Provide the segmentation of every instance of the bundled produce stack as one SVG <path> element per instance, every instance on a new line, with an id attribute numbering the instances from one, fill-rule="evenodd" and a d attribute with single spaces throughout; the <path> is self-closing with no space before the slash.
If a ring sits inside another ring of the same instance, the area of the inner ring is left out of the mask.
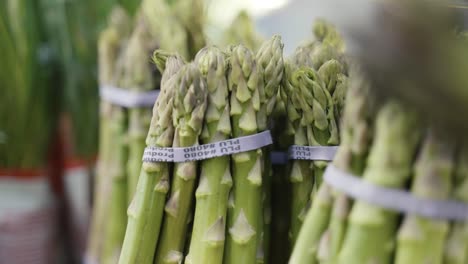
<path id="1" fill-rule="evenodd" d="M 326 139 L 320 138 L 322 145 L 336 145 L 338 138 L 336 120 L 339 116 L 344 98 L 343 91 L 346 87 L 346 72 L 336 60 L 325 61 L 318 71 L 306 66 L 287 65 L 296 68 L 285 75 L 282 55 L 283 43 L 278 35 L 263 43 L 256 54 L 243 45 L 231 46 L 225 52 L 214 46 L 206 47 L 199 51 L 193 62 L 185 63 L 183 59 L 175 53 L 158 50 L 154 53 L 153 60 L 162 74 L 160 94 L 153 109 L 153 116 L 146 141 L 146 148 L 136 191 L 128 210 L 128 222 L 119 263 L 196 263 L 276 263 L 270 248 L 277 248 L 281 242 L 270 239 L 272 211 L 275 206 L 271 201 L 271 197 L 283 194 L 272 192 L 272 176 L 269 150 L 262 148 L 273 142 L 268 130 L 272 128 L 276 106 L 282 104 L 285 110 L 292 111 L 290 103 L 305 98 L 312 102 L 321 100 L 322 105 L 302 103 L 304 117 L 309 111 L 313 118 L 324 120 L 327 124 L 325 128 L 317 124 L 317 129 L 331 131 Z M 280 98 L 280 86 L 285 83 L 285 76 L 294 79 L 294 86 L 288 87 Z M 302 122 L 311 122 L 309 127 L 305 126 L 304 133 L 314 133 L 313 122 L 304 118 Z M 250 141 L 251 149 L 239 142 L 253 136 L 256 142 Z M 237 141 L 243 151 L 233 151 L 238 147 L 222 148 Z M 285 103 L 281 102 L 284 97 L 290 99 Z M 311 169 L 312 163 L 306 162 Z M 311 195 L 312 187 L 307 195 Z M 319 144 L 312 140 L 312 144 Z"/>
<path id="2" fill-rule="evenodd" d="M 224 33 L 223 39 L 224 38 L 223 42 L 225 45 L 242 44 L 253 51 L 257 51 L 261 44 L 263 40 L 261 36 L 256 32 L 255 28 L 254 23 L 249 15 L 246 10 L 241 10 L 234 19 Z"/>
<path id="3" fill-rule="evenodd" d="M 43 48 L 44 40 L 43 30 L 36 1 L 13 0 L 0 2 L 0 48 L 2 55 L 0 78 L 1 95 L 0 100 L 0 236 L 0 263 L 53 263 L 57 253 L 56 204 L 48 182 L 49 173 L 48 162 L 51 133 L 56 120 L 53 103 L 56 99 L 56 92 L 48 86 L 52 72 L 46 70 L 49 62 L 47 54 Z"/>
<path id="4" fill-rule="evenodd" d="M 466 263 L 468 259 L 468 248 L 466 238 L 466 204 L 468 191 L 465 179 L 465 144 L 447 136 L 423 123 L 414 111 L 396 100 L 389 100 L 377 103 L 368 86 L 359 74 L 355 74 L 347 96 L 342 133 L 342 142 L 332 166 L 328 168 L 326 174 L 327 182 L 321 186 L 303 225 L 290 260 L 290 263 L 439 263 Z M 333 176 L 343 174 L 352 174 L 345 177 Z M 436 205 L 436 202 L 450 202 L 451 203 Z M 400 189 L 400 193 L 387 193 Z M 451 210 L 442 208 L 454 206 Z M 354 187 L 345 187 L 353 184 L 354 178 Z"/>
<path id="5" fill-rule="evenodd" d="M 159 51 L 154 54 L 154 59 L 159 68 L 164 70 L 161 83 L 161 93 L 156 102 L 147 139 L 147 148 L 136 192 L 128 211 L 128 224 L 119 263 L 151 263 L 154 258 L 155 263 L 190 263 L 205 263 L 209 261 L 220 263 L 257 262 L 257 251 L 263 251 L 263 219 L 262 215 L 264 164 L 265 158 L 260 146 L 251 150 L 233 155 L 231 160 L 229 153 L 198 161 L 189 158 L 176 161 L 172 169 L 169 158 L 157 159 L 158 148 L 190 147 L 205 143 L 204 148 L 213 148 L 219 141 L 248 136 L 257 136 L 267 129 L 268 112 L 273 109 L 274 103 L 267 107 L 277 93 L 282 73 L 282 64 L 264 69 L 269 63 L 266 54 L 273 54 L 282 61 L 282 44 L 276 35 L 271 41 L 265 43 L 258 60 L 253 52 L 241 45 L 232 47 L 227 54 L 216 47 L 206 47 L 197 54 L 195 61 L 187 64 L 177 55 Z M 148 155 L 156 150 L 155 156 Z M 273 68 L 279 75 L 273 74 Z"/>
<path id="6" fill-rule="evenodd" d="M 200 1 L 152 1 L 142 1 L 133 20 L 120 6 L 115 8 L 109 19 L 107 28 L 101 33 L 99 40 L 99 81 L 101 88 L 101 125 L 99 162 L 95 184 L 95 194 L 93 215 L 87 252 L 87 258 L 91 261 L 97 261 L 105 263 L 117 263 L 127 224 L 127 208 L 135 193 L 140 172 L 141 159 L 145 145 L 145 136 L 150 124 L 153 104 L 157 95 L 161 76 L 156 70 L 150 59 L 151 53 L 158 47 L 165 47 L 170 52 L 160 55 L 166 58 L 171 52 L 176 51 L 191 59 L 196 53 L 191 49 L 200 49 L 204 44 L 202 28 L 190 25 L 196 20 L 202 25 L 203 13 L 201 8 L 192 10 L 202 4 Z M 178 14 L 184 10 L 188 12 Z"/>
<path id="7" fill-rule="evenodd" d="M 463 100 L 466 89 L 465 74 L 460 72 L 467 44 L 456 37 L 450 29 L 446 15 L 438 5 L 431 6 L 426 3 L 394 1 L 394 5 L 385 5 L 380 11 L 386 26 L 392 27 L 394 42 L 384 48 L 364 44 L 364 30 L 356 37 L 367 49 L 359 55 L 364 63 L 364 72 L 352 72 L 340 133 L 342 141 L 335 158 L 325 171 L 324 180 L 304 221 L 289 263 L 461 263 L 468 263 L 468 213 L 466 171 L 466 136 L 464 130 L 454 131 L 454 127 L 463 128 L 454 119 L 461 120 L 427 103 L 431 99 L 445 104 L 452 102 L 454 109 L 463 106 L 451 99 Z M 424 50 L 424 59 L 414 52 L 414 43 L 425 43 L 423 47 L 418 45 L 417 51 Z M 429 13 L 437 25 L 424 23 Z M 456 56 L 449 55 L 446 51 L 457 52 Z M 424 32 L 416 36 L 407 32 Z M 392 56 L 397 48 L 399 58 Z M 404 13 L 394 12 L 396 7 Z"/>
<path id="8" fill-rule="evenodd" d="M 107 143 L 117 147 L 105 160 L 114 170 L 108 171 L 110 216 L 120 219 L 113 223 L 108 223 L 107 242 L 113 244 L 104 250 L 108 263 L 136 263 L 286 263 L 333 263 L 466 263 L 468 255 L 466 215 L 467 191 L 465 164 L 466 144 L 461 139 L 451 138 L 420 117 L 412 108 L 396 99 L 383 100 L 375 95 L 372 84 L 355 64 L 351 70 L 343 53 L 344 46 L 335 29 L 323 20 L 314 25 L 315 40 L 300 46 L 289 60 L 283 60 L 281 39 L 277 35 L 262 44 L 256 53 L 242 45 L 233 45 L 224 50 L 211 46 L 200 49 L 193 61 L 172 51 L 157 50 L 153 55 L 153 61 L 161 72 L 160 95 L 154 105 L 145 143 L 126 145 L 122 138 L 131 124 L 144 131 L 143 123 L 127 121 L 122 107 L 110 106 L 109 117 L 115 114 Z M 140 151 L 144 148 L 143 161 L 132 163 L 133 172 L 140 170 L 134 194 L 126 192 L 130 177 L 123 172 L 129 149 L 134 147 Z M 274 142 L 277 148 L 289 151 L 284 165 L 273 164 L 273 154 L 267 146 Z M 135 36 L 151 36 L 151 27 L 143 28 L 138 23 L 130 37 L 128 48 L 135 40 Z M 136 69 L 122 66 L 117 58 L 116 76 L 123 76 Z M 125 62 L 135 55 L 134 67 L 146 54 L 134 51 L 126 54 Z M 129 79 L 120 77 L 112 80 L 123 86 Z M 274 202 L 283 196 L 286 201 L 280 206 Z M 127 220 L 121 214 L 128 203 Z M 285 246 L 288 232 L 291 245 Z M 193 54 L 188 48 L 185 54 Z"/>

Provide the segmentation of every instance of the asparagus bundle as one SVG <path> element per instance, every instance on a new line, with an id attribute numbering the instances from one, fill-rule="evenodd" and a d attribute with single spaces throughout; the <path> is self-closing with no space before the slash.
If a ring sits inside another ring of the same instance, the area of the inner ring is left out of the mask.
<path id="1" fill-rule="evenodd" d="M 141 156 L 145 146 L 143 133 L 148 130 L 151 114 L 150 110 L 143 108 L 132 108 L 128 109 L 113 104 L 113 118 L 110 125 L 113 130 L 112 138 L 116 149 L 112 151 L 109 169 L 112 173 L 110 214 L 112 219 L 106 227 L 107 231 L 104 239 L 103 262 L 117 263 L 120 254 L 120 250 L 124 237 L 127 223 L 126 218 L 126 210 L 135 191 L 140 171 Z M 147 26 L 141 19 L 133 31 L 126 45 L 117 60 L 113 83 L 125 89 L 140 91 L 155 89 L 155 77 L 147 59 L 152 49 L 151 42 L 148 38 Z"/>
<path id="2" fill-rule="evenodd" d="M 237 44 L 241 44 L 254 51 L 258 49 L 262 43 L 262 38 L 255 30 L 254 24 L 251 18 L 245 10 L 241 10 L 234 19 L 229 27 L 224 34 L 224 44 L 227 45 Z"/>
<path id="3" fill-rule="evenodd" d="M 114 176 L 116 176 L 115 167 L 121 168 L 119 174 L 124 172 L 121 156 L 115 155 L 112 141 L 116 132 L 120 133 L 123 128 L 113 125 L 113 120 L 119 118 L 118 114 L 117 107 L 106 101 L 102 101 L 100 108 L 101 127 L 100 132 L 99 161 L 97 169 L 97 176 L 95 182 L 95 195 L 87 253 L 89 258 L 100 260 L 103 256 L 104 245 L 107 244 L 107 257 L 111 259 L 115 257 L 116 252 L 113 252 L 114 248 L 111 246 L 122 241 L 118 238 L 109 240 L 106 239 L 106 234 L 113 235 L 114 221 L 109 225 L 107 222 L 107 216 L 110 212 L 112 187 L 112 176 L 110 168 L 114 168 Z M 119 53 L 128 34 L 128 28 L 127 26 L 129 19 L 124 10 L 117 7 L 113 10 L 109 20 L 109 26 L 106 30 L 102 32 L 98 45 L 99 53 L 99 83 L 106 84 L 112 83 L 114 79 L 116 63 Z M 112 211 L 117 214 L 113 217 L 118 217 L 115 221 L 117 226 L 125 225 L 125 217 L 121 217 L 118 206 L 122 203 L 115 203 L 116 208 Z M 116 178 L 122 180 L 122 175 Z M 122 146 L 122 138 L 119 138 Z"/>
<path id="4" fill-rule="evenodd" d="M 229 155 L 201 161 L 200 181 L 196 190 L 196 204 L 193 228 L 189 251 L 185 263 L 222 263 L 224 250 L 225 233 L 228 197 L 232 184 Z M 227 73 L 228 65 L 225 55 L 218 49 L 214 47 L 208 47 L 203 49 L 197 54 L 196 59 L 202 74 L 207 80 L 207 89 L 209 93 L 207 111 L 201 136 L 202 142 L 206 144 L 228 139 L 231 133 L 231 125 L 229 117 L 230 109 L 228 98 L 229 94 L 229 89 L 227 81 Z"/>
<path id="5" fill-rule="evenodd" d="M 332 200 L 330 189 L 327 184 L 323 184 L 312 203 L 312 207 L 306 215 L 304 224 L 298 237 L 290 259 L 290 263 L 317 263 L 317 257 L 319 243 L 328 226 L 331 234 L 330 243 L 330 252 L 336 252 L 340 247 L 345 226 L 347 213 L 349 205 L 349 201 L 344 195 L 337 193 L 335 201 L 332 206 Z M 368 87 L 362 79 L 357 74 L 353 74 L 353 81 L 348 89 L 341 133 L 341 137 L 342 141 L 335 158 L 333 164 L 343 170 L 360 175 L 363 169 L 368 147 L 370 142 L 371 129 L 370 116 L 370 99 Z M 330 218 L 330 225 L 327 224 Z"/>
<path id="6" fill-rule="evenodd" d="M 168 163 L 152 163 L 144 162 L 139 177 L 136 191 L 128 210 L 128 222 L 119 262 L 120 263 L 152 263 L 160 231 L 160 227 L 162 223 L 164 206 L 169 188 L 170 168 Z M 172 56 L 166 59 L 165 71 L 162 77 L 160 95 L 157 100 L 153 109 L 153 115 L 146 141 L 147 146 L 158 147 L 172 147 L 175 131 L 172 121 L 174 94 L 180 82 L 181 77 L 178 73 L 183 63 L 182 59 L 177 56 Z"/>
<path id="7" fill-rule="evenodd" d="M 203 25 L 204 21 L 203 4 L 201 0 L 178 0 L 174 1 L 162 0 L 143 0 L 140 7 L 150 27 L 151 34 L 154 39 L 158 41 L 160 48 L 169 51 L 178 53 L 183 57 L 187 59 L 193 58 L 199 50 L 205 46 L 205 41 Z"/>
<path id="8" fill-rule="evenodd" d="M 192 197 L 197 177 L 197 162 L 192 162 L 175 163 L 169 198 L 164 209 L 164 219 L 155 259 L 155 263 L 178 263 L 182 262 L 184 255 L 184 248 L 188 223 L 192 205 Z M 174 112 L 173 116 L 175 129 L 174 147 L 186 147 L 197 145 L 203 126 L 203 122 L 207 105 L 206 100 L 208 92 L 205 81 L 202 76 L 196 64 L 191 63 L 185 66 L 181 69 L 180 76 L 180 81 L 176 84 L 174 93 Z"/>
<path id="9" fill-rule="evenodd" d="M 353 200 L 324 182 L 320 188 L 306 219 L 291 257 L 290 263 L 436 263 L 463 263 L 467 261 L 466 222 L 460 221 L 451 222 L 444 218 L 430 218 L 411 211 L 403 213 L 376 205 L 369 201 Z M 358 176 L 362 174 L 362 180 L 378 186 L 404 190 L 419 198 L 431 200 L 455 200 L 466 201 L 466 185 L 463 166 L 464 154 L 464 144 L 457 152 L 455 145 L 456 139 L 452 139 L 432 128 L 428 130 L 422 126 L 416 113 L 396 100 L 385 100 L 375 116 L 375 131 L 366 164 L 365 160 L 369 141 L 369 123 L 373 118 L 369 107 L 363 108 L 365 102 L 353 83 L 349 90 L 341 133 L 342 143 L 333 163 L 337 167 Z M 421 144 L 421 137 L 424 131 L 426 135 Z"/>
<path id="10" fill-rule="evenodd" d="M 116 84 L 120 87 L 134 91 L 143 92 L 152 90 L 156 88 L 159 76 L 154 73 L 154 67 L 147 58 L 155 48 L 155 44 L 151 39 L 148 30 L 148 26 L 143 19 L 139 18 L 138 22 L 133 31 L 116 65 Z M 129 203 L 135 191 L 140 170 L 141 156 L 145 147 L 145 136 L 148 129 L 151 117 L 151 110 L 143 107 L 125 109 L 125 113 L 127 116 L 127 131 L 128 157 L 122 161 L 127 166 L 125 169 L 127 174 L 128 198 Z"/>
<path id="11" fill-rule="evenodd" d="M 293 245 L 302 224 L 302 216 L 307 205 L 313 185 L 313 179 L 312 172 L 309 161 L 301 160 L 293 160 L 289 178 L 291 182 L 291 191 L 292 195 L 291 206 L 291 210 L 290 214 L 291 218 L 290 236 Z M 294 64 L 288 63 L 286 67 L 285 76 L 285 82 L 284 86 L 287 97 L 287 114 L 289 125 L 293 130 L 294 140 L 294 144 L 300 146 L 304 146 L 308 145 L 307 132 L 307 128 L 308 124 L 305 117 L 308 113 L 302 107 L 305 103 L 301 93 L 301 88 L 298 83 L 298 69 L 296 69 Z M 312 81 L 310 87 L 316 85 L 320 85 Z"/>
<path id="12" fill-rule="evenodd" d="M 343 100 L 342 96 L 338 96 L 336 106 L 332 96 L 333 92 L 342 93 L 345 88 L 345 82 L 342 82 L 339 89 L 336 89 L 338 76 L 345 80 L 340 63 L 335 60 L 330 60 L 322 65 L 317 72 L 310 68 L 301 68 L 294 70 L 290 74 L 291 82 L 290 80 L 289 97 L 293 100 L 289 105 L 288 112 L 290 121 L 295 129 L 295 144 L 305 146 L 334 146 L 339 144 L 338 128 L 335 111 L 340 112 L 342 105 L 338 105 L 338 100 Z M 291 240 L 293 244 L 296 239 L 306 212 L 310 203 L 309 198 L 313 199 L 313 195 L 318 191 L 322 181 L 322 176 L 328 162 L 324 161 L 315 161 L 311 163 L 303 160 L 293 161 L 291 169 L 292 193 L 291 234 Z M 313 174 L 310 170 L 309 165 L 313 170 Z"/>

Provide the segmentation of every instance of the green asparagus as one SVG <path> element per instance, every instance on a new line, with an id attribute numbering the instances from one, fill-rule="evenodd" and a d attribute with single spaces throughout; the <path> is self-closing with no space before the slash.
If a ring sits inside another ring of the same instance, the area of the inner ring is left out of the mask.
<path id="1" fill-rule="evenodd" d="M 436 134 L 433 130 L 430 130 L 424 141 L 418 158 L 415 164 L 414 173 L 411 186 L 411 193 L 417 197 L 439 200 L 444 200 L 449 199 L 452 187 L 452 178 L 455 162 L 455 144 L 444 136 Z M 406 214 L 398 232 L 396 249 L 395 264 L 419 264 L 431 262 L 443 264 L 443 258 L 444 246 L 448 232 L 449 225 L 448 221 L 432 219 L 410 214 Z"/>
<path id="2" fill-rule="evenodd" d="M 258 246 L 258 237 L 261 231 L 260 219 L 262 200 L 263 151 L 259 149 L 251 151 L 233 155 L 233 162 L 232 166 L 234 186 L 232 192 L 232 213 L 228 218 L 229 233 L 226 248 L 224 263 L 256 263 L 256 258 Z M 228 76 L 228 81 L 231 92 L 230 102 L 231 110 L 231 122 L 233 130 L 233 137 L 247 136 L 257 133 L 259 128 L 257 120 L 257 115 L 265 96 L 261 71 L 258 66 L 253 53 L 244 46 L 240 45 L 233 48 L 230 60 L 231 70 Z"/>
<path id="3" fill-rule="evenodd" d="M 170 167 L 168 163 L 157 163 L 143 162 L 142 168 L 140 174 L 135 195 L 127 211 L 128 217 L 128 222 L 119 262 L 120 264 L 135 263 L 152 263 L 156 248 L 159 238 L 160 228 L 163 218 L 164 205 L 166 201 L 166 195 L 169 191 Z M 163 75 L 163 79 L 168 80 L 161 87 L 160 95 L 157 100 L 153 109 L 153 115 L 146 141 L 147 146 L 152 147 L 172 147 L 175 130 L 172 122 L 174 94 L 180 81 L 180 75 L 178 72 L 181 67 L 182 63 L 178 57 L 169 57 L 166 63 L 166 69 Z M 166 77 L 167 74 L 172 77 Z"/>
<path id="4" fill-rule="evenodd" d="M 196 191 L 196 204 L 194 222 L 189 251 L 185 263 L 199 264 L 206 263 L 222 263 L 224 250 L 228 196 L 232 185 L 232 179 L 230 169 L 230 156 L 224 156 L 201 161 L 201 170 L 200 181 Z M 229 115 L 230 111 L 228 99 L 229 93 L 229 89 L 227 81 L 227 62 L 225 56 L 218 48 L 213 47 L 209 47 L 201 50 L 197 55 L 195 59 L 201 72 L 207 78 L 207 88 L 209 93 L 208 100 L 208 106 L 201 139 L 204 144 L 212 143 L 230 138 L 231 131 L 231 127 Z"/>
<path id="5" fill-rule="evenodd" d="M 402 188 L 410 178 L 412 159 L 415 154 L 420 135 L 420 128 L 416 114 L 405 108 L 395 101 L 389 101 L 382 106 L 377 115 L 375 138 L 371 148 L 367 165 L 363 175 L 363 180 L 379 185 L 392 188 Z M 391 263 L 394 250 L 393 244 L 397 225 L 397 213 L 357 200 L 351 211 L 349 218 L 349 223 L 338 259 L 338 263 L 342 264 L 367 263 L 374 261 L 384 264 Z"/>
<path id="6" fill-rule="evenodd" d="M 270 40 L 263 43 L 256 55 L 257 62 L 262 71 L 265 94 L 265 103 L 262 103 L 262 108 L 257 114 L 257 121 L 259 124 L 259 130 L 262 131 L 272 126 L 272 113 L 276 104 L 277 96 L 282 79 L 284 70 L 283 53 L 283 44 L 280 36 L 274 35 Z M 263 180 L 263 215 L 261 215 L 262 234 L 259 237 L 259 246 L 257 256 L 259 263 L 268 263 L 268 252 L 270 240 L 271 206 L 271 176 L 272 172 L 270 158 L 265 159 Z M 270 152 L 265 148 L 264 156 L 268 157 Z"/>
<path id="7" fill-rule="evenodd" d="M 155 263 L 182 263 L 184 255 L 184 246 L 190 211 L 193 204 L 192 196 L 194 192 L 195 182 L 197 178 L 197 162 L 193 161 L 174 164 L 173 179 L 171 186 L 171 192 L 168 200 L 165 206 L 164 222 L 161 230 L 161 237 L 159 242 L 155 259 Z M 196 64 L 192 63 L 182 67 L 180 74 L 180 81 L 176 83 L 174 98 L 174 106 L 173 120 L 175 128 L 174 146 L 179 147 L 187 147 L 197 145 L 203 127 L 203 123 L 207 106 L 207 85 Z"/>

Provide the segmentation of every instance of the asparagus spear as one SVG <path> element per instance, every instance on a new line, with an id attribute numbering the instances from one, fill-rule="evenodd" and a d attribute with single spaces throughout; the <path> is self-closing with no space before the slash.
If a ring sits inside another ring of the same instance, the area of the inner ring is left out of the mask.
<path id="1" fill-rule="evenodd" d="M 402 188 L 410 178 L 412 160 L 414 156 L 419 139 L 419 127 L 415 114 L 394 101 L 389 101 L 384 104 L 377 114 L 375 139 L 369 155 L 368 163 L 363 175 L 364 180 L 379 185 L 392 188 Z M 338 259 L 338 263 L 345 263 L 350 264 L 375 262 L 384 264 L 391 263 L 395 233 L 397 226 L 398 214 L 365 202 L 357 201 L 353 207 L 349 217 L 349 223 Z"/>
<path id="2" fill-rule="evenodd" d="M 232 203 L 233 208 L 232 213 L 228 218 L 229 234 L 226 247 L 225 263 L 256 263 L 256 257 L 260 227 L 259 218 L 262 211 L 262 175 L 263 153 L 261 149 L 233 155 L 233 179 L 234 183 Z M 260 70 L 252 52 L 240 44 L 234 48 L 230 58 L 231 70 L 228 76 L 229 86 L 231 90 L 231 121 L 233 129 L 233 138 L 258 133 L 257 113 L 261 108 L 261 103 L 264 99 L 263 83 Z"/>
<path id="3" fill-rule="evenodd" d="M 421 151 L 414 167 L 415 172 L 412 181 L 411 192 L 417 197 L 440 200 L 444 200 L 449 199 L 452 186 L 452 179 L 454 164 L 455 144 L 445 137 L 430 130 L 423 143 Z M 395 262 L 395 264 L 402 264 L 409 263 L 413 264 L 424 263 L 443 263 L 444 244 L 448 233 L 449 223 L 445 220 L 430 219 L 410 214 L 406 214 L 398 232 Z"/>
<path id="4" fill-rule="evenodd" d="M 444 258 L 444 264 L 466 264 L 468 261 L 468 222 L 453 222 L 450 227 L 448 236 L 445 243 Z M 462 143 L 455 169 L 455 177 L 453 195 L 454 198 L 465 203 L 468 202 L 468 147 L 466 143 Z"/>
<path id="5" fill-rule="evenodd" d="M 165 163 L 153 163 L 143 162 L 136 193 L 128 209 L 128 222 L 119 263 L 123 264 L 130 263 L 152 263 L 155 250 L 159 237 L 160 229 L 163 217 L 163 210 L 166 199 L 166 195 L 169 190 L 169 164 Z M 174 136 L 174 127 L 172 123 L 173 101 L 173 96 L 179 82 L 180 75 L 177 73 L 182 64 L 180 57 L 169 57 L 166 63 L 166 69 L 163 75 L 163 79 L 167 81 L 162 83 L 160 96 L 158 98 L 153 109 L 153 115 L 149 131 L 146 140 L 147 146 L 160 147 L 172 147 L 172 143 Z"/>
<path id="6" fill-rule="evenodd" d="M 185 242 L 188 219 L 192 204 L 192 197 L 194 190 L 197 173 L 197 162 L 185 162 L 177 163 L 174 167 L 173 175 L 174 175 L 169 199 L 165 206 L 165 215 L 158 247 L 155 259 L 155 263 L 181 263 L 184 255 L 183 251 Z M 207 85 L 200 72 L 196 64 L 192 63 L 185 66 L 181 69 L 181 78 L 176 87 L 175 94 L 173 121 L 176 128 L 174 142 L 174 146 L 181 147 L 193 146 L 198 144 L 198 138 L 201 133 L 207 105 Z"/>
<path id="7" fill-rule="evenodd" d="M 232 185 L 232 181 L 230 169 L 230 156 L 225 156 L 201 161 L 201 172 L 200 181 L 196 191 L 196 204 L 194 221 L 189 253 L 186 259 L 185 263 L 222 263 L 224 248 L 227 207 L 229 192 Z M 209 92 L 207 112 L 201 137 L 203 143 L 206 144 L 228 139 L 231 133 L 231 126 L 229 116 L 229 106 L 228 102 L 229 90 L 227 82 L 227 62 L 225 56 L 218 48 L 212 47 L 202 49 L 197 55 L 196 60 L 201 72 L 207 79 L 207 88 Z"/>
<path id="8" fill-rule="evenodd" d="M 261 131 L 267 129 L 267 127 L 271 126 L 272 118 L 272 113 L 275 107 L 280 84 L 282 80 L 284 71 L 283 54 L 283 48 L 284 46 L 279 35 L 274 35 L 271 39 L 263 43 L 256 55 L 257 62 L 262 71 L 265 94 L 265 102 L 262 106 L 262 108 L 257 114 L 257 122 L 259 122 L 259 128 Z M 262 234 L 259 237 L 259 246 L 257 256 L 259 263 L 269 263 L 268 256 L 268 251 L 270 239 L 271 207 L 271 175 L 272 177 L 271 162 L 269 158 L 265 160 L 264 169 L 265 167 L 263 186 L 264 199 L 263 204 L 263 215 L 261 215 Z M 265 149 L 265 156 L 269 156 L 269 150 Z"/>

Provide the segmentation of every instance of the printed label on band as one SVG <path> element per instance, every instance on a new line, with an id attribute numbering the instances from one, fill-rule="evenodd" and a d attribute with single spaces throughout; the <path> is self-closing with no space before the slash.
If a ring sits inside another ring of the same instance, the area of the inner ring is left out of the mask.
<path id="1" fill-rule="evenodd" d="M 382 187 L 363 180 L 353 175 L 343 171 L 329 164 L 324 175 L 324 180 L 331 186 L 355 199 L 364 201 L 387 209 L 409 214 L 412 214 L 433 219 L 439 219 L 460 221 L 464 221 L 468 220 L 468 204 L 452 200 L 436 200 L 417 197 L 406 191 Z"/>
<path id="2" fill-rule="evenodd" d="M 332 161 L 336 153 L 338 146 L 302 146 L 294 145 L 289 148 L 289 159 L 296 160 L 328 161 Z"/>
<path id="3" fill-rule="evenodd" d="M 102 100 L 124 107 L 132 108 L 133 107 L 146 107 L 150 108 L 153 107 L 159 94 L 159 90 L 153 90 L 144 92 L 125 89 L 120 88 L 109 85 L 102 85 L 99 90 L 100 96 Z"/>
<path id="4" fill-rule="evenodd" d="M 143 157 L 143 162 L 184 162 L 202 160 L 223 156 L 245 152 L 261 148 L 266 146 L 272 144 L 272 138 L 269 130 L 257 134 L 221 141 L 213 143 L 188 147 L 165 148 L 157 147 L 147 147 L 144 152 Z"/>

